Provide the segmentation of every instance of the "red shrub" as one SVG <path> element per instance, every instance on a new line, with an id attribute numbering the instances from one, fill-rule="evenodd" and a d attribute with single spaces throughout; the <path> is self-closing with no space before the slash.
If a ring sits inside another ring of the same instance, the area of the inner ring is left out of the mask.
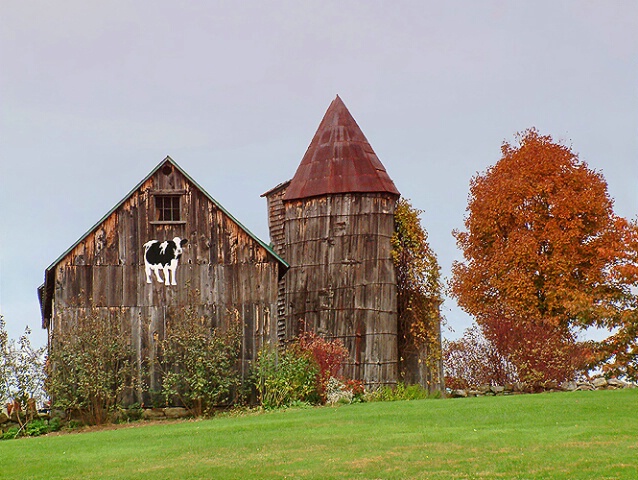
<path id="1" fill-rule="evenodd" d="M 338 378 L 341 369 L 343 364 L 349 355 L 348 351 L 340 340 L 327 340 L 319 336 L 311 331 L 301 333 L 297 339 L 296 347 L 302 351 L 311 353 L 320 370 L 317 381 L 319 394 L 323 397 L 325 396 L 325 389 L 327 381 L 332 377 Z"/>

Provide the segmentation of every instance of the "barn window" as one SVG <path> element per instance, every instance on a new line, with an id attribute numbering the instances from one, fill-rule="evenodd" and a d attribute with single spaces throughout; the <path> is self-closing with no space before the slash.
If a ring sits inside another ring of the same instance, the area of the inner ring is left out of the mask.
<path id="1" fill-rule="evenodd" d="M 180 210 L 180 196 L 176 195 L 157 195 L 155 198 L 155 202 L 157 214 L 157 220 L 160 222 L 176 222 L 181 221 Z"/>

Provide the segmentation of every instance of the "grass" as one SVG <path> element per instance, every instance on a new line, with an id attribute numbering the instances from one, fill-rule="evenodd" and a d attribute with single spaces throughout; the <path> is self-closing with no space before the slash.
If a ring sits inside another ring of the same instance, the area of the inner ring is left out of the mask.
<path id="1" fill-rule="evenodd" d="M 253 478 L 312 478 L 453 479 L 457 478 L 558 479 L 638 479 L 638 389 L 629 390 L 562 393 L 497 397 L 369 403 L 333 408 L 294 409 L 263 414 L 166 424 L 156 424 L 87 433 L 30 438 L 0 442 L 0 478 L 7 478 L 98 478 L 102 479 L 139 478 L 177 479 L 190 478 L 240 479 Z"/>

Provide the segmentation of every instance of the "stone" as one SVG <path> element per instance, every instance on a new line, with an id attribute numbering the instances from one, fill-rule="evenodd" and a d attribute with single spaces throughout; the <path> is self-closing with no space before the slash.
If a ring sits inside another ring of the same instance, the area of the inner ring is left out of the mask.
<path id="1" fill-rule="evenodd" d="M 627 384 L 623 381 L 616 378 L 612 378 L 607 381 L 607 383 L 610 387 L 617 388 L 626 388 Z"/>
<path id="2" fill-rule="evenodd" d="M 592 384 L 588 383 L 579 383 L 577 387 L 577 390 L 580 391 L 591 391 L 595 390 L 594 386 Z"/>
<path id="3" fill-rule="evenodd" d="M 154 409 L 145 409 L 143 413 L 142 414 L 142 418 L 146 420 L 153 420 L 166 418 L 165 414 L 163 409 L 152 408 Z"/>
<path id="4" fill-rule="evenodd" d="M 512 385 L 513 387 L 513 391 L 516 392 L 523 392 L 526 390 L 526 386 L 525 383 L 521 382 L 516 382 Z"/>
<path id="5" fill-rule="evenodd" d="M 573 381 L 564 381 L 560 386 L 560 388 L 564 391 L 575 391 L 578 387 L 578 385 Z"/>
<path id="6" fill-rule="evenodd" d="M 501 394 L 504 392 L 504 388 L 505 387 L 496 385 L 490 387 L 491 392 L 495 394 L 496 395 Z"/>
<path id="7" fill-rule="evenodd" d="M 183 407 L 168 407 L 164 409 L 164 415 L 168 418 L 174 419 L 183 418 L 191 416 L 189 410 Z"/>
<path id="8" fill-rule="evenodd" d="M 9 418 L 4 412 L 0 412 L 0 425 L 4 424 L 8 422 L 9 422 Z"/>
<path id="9" fill-rule="evenodd" d="M 479 387 L 479 391 L 483 394 L 485 394 L 491 391 L 491 389 L 490 385 L 482 385 Z"/>
<path id="10" fill-rule="evenodd" d="M 457 389 L 452 391 L 451 396 L 455 398 L 466 398 L 468 395 L 466 390 L 461 389 Z"/>
<path id="11" fill-rule="evenodd" d="M 606 379 L 602 377 L 599 377 L 592 380 L 592 385 L 596 388 L 598 389 L 606 387 L 608 384 L 607 380 Z"/>
<path id="12" fill-rule="evenodd" d="M 468 396 L 477 397 L 482 395 L 482 393 L 478 390 L 469 390 L 468 395 Z"/>

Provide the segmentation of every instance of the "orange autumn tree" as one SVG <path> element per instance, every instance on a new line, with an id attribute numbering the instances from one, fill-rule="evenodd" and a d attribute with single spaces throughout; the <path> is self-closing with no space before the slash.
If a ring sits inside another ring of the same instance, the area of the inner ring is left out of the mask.
<path id="1" fill-rule="evenodd" d="M 536 385 L 573 378 L 576 372 L 601 363 L 618 370 L 635 361 L 636 297 L 631 288 L 637 285 L 636 250 L 627 241 L 635 237 L 636 225 L 616 216 L 602 174 L 592 170 L 568 148 L 531 129 L 518 135 L 518 145 L 502 144 L 502 157 L 498 163 L 472 179 L 464 231 L 453 232 L 466 260 L 453 264 L 451 291 L 463 309 L 475 318 L 484 334 L 517 369 L 521 380 Z M 614 330 L 615 334 L 604 343 L 581 343 L 576 340 L 578 331 L 593 326 Z"/>

